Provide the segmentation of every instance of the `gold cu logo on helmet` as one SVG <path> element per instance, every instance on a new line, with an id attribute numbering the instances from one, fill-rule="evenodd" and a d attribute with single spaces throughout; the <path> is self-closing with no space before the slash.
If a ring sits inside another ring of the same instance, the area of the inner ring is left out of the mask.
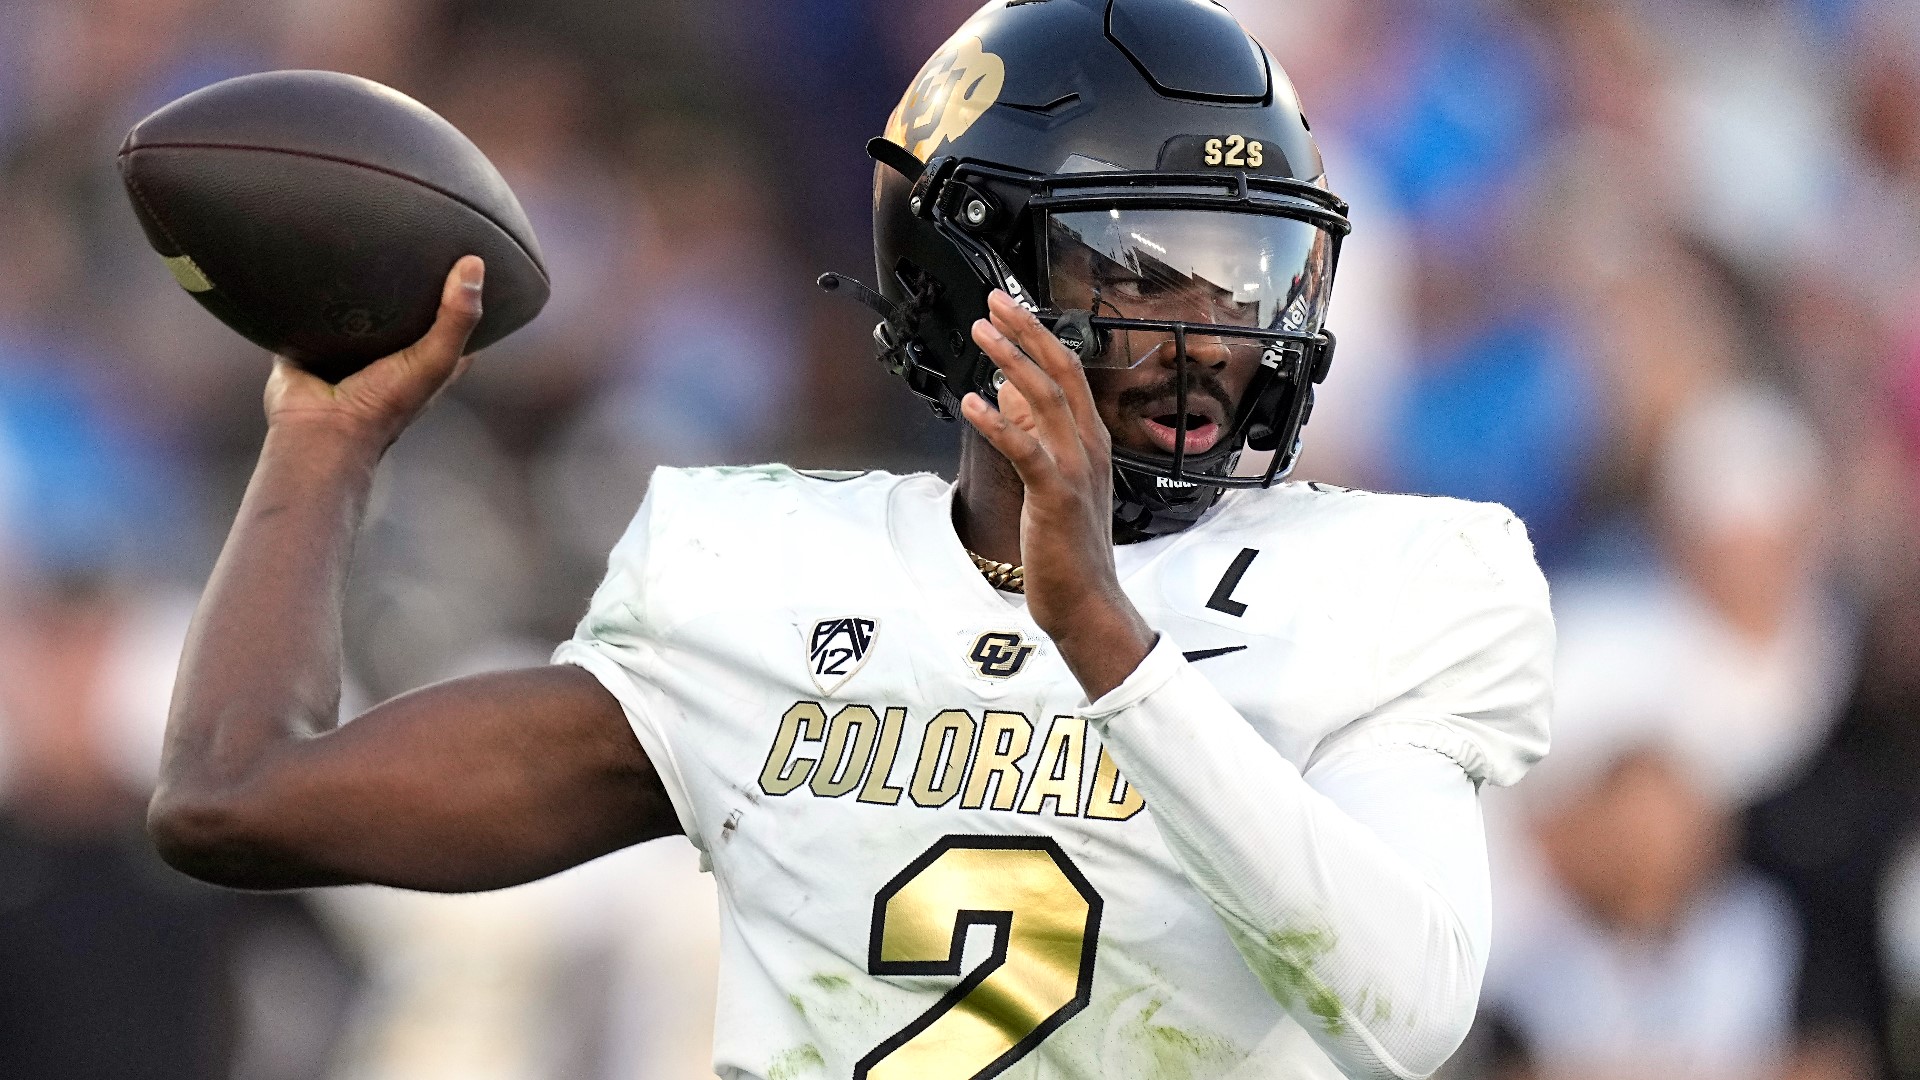
<path id="1" fill-rule="evenodd" d="M 1022 636 L 1016 632 L 985 632 L 976 641 L 969 655 L 970 660 L 978 673 L 984 677 L 995 679 L 1006 679 L 1017 675 L 1035 650 L 1034 646 L 1024 645 Z"/>
<path id="2" fill-rule="evenodd" d="M 956 39 L 930 59 L 909 91 L 892 114 L 886 134 L 889 140 L 902 145 L 924 162 L 947 141 L 962 136 L 997 100 L 1005 83 L 1005 65 L 999 56 L 985 51 L 979 37 Z"/>

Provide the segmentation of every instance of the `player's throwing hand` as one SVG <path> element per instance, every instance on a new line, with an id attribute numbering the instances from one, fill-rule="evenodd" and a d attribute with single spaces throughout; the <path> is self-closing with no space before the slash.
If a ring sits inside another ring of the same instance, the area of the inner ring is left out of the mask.
<path id="1" fill-rule="evenodd" d="M 389 446 L 438 393 L 457 379 L 471 361 L 464 348 L 481 317 L 485 268 L 482 259 L 469 255 L 456 262 L 444 283 L 439 312 L 432 329 L 416 344 L 374 363 L 334 385 L 279 357 L 265 389 L 265 409 L 270 428 L 281 429 L 312 424 L 367 443 L 380 451 Z"/>

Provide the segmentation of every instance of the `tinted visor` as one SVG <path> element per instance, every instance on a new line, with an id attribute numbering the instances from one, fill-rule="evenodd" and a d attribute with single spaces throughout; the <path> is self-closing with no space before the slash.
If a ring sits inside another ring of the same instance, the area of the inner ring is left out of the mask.
<path id="1" fill-rule="evenodd" d="M 1332 242 L 1325 229 L 1302 220 L 1266 214 L 1192 209 L 1104 209 L 1055 212 L 1048 216 L 1045 262 L 1049 307 L 1059 311 L 1086 310 L 1098 318 L 1252 329 L 1310 336 L 1320 332 L 1330 287 Z M 1124 368 L 1146 362 L 1173 345 L 1170 331 L 1115 329 L 1105 335 L 1106 348 L 1087 367 Z M 1230 334 L 1206 337 L 1208 347 L 1259 353 L 1265 344 Z M 1189 335 L 1189 349 L 1202 340 Z"/>

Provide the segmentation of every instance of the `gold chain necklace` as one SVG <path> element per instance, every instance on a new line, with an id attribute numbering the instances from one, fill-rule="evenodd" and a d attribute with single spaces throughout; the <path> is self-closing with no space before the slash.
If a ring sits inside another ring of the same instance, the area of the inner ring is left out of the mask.
<path id="1" fill-rule="evenodd" d="M 1024 594 L 1024 565 L 1005 563 L 988 559 L 973 552 L 969 549 L 967 553 L 977 568 L 991 586 L 997 590 L 1018 594 Z"/>

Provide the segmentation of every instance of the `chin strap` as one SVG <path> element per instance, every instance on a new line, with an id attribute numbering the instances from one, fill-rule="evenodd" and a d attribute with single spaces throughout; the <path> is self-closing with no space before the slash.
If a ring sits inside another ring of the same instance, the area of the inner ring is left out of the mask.
<path id="1" fill-rule="evenodd" d="M 904 304 L 896 304 L 851 275 L 831 273 L 822 274 L 817 283 L 824 291 L 838 293 L 846 286 L 849 296 L 882 317 L 871 332 L 879 360 L 893 374 L 903 377 L 911 389 L 928 404 L 937 417 L 943 420 L 955 420 L 954 411 L 946 404 L 942 393 L 944 381 L 942 374 L 930 366 L 927 347 L 920 335 L 925 306 L 931 299 L 927 292 L 909 289 L 909 301 Z"/>
<path id="2" fill-rule="evenodd" d="M 1128 543 L 1181 531 L 1191 526 L 1224 495 L 1224 489 L 1195 481 L 1178 482 L 1130 467 L 1117 460 L 1113 465 L 1113 519 L 1117 543 Z"/>
<path id="3" fill-rule="evenodd" d="M 829 272 L 821 275 L 817 280 L 818 286 L 826 292 L 836 292 L 844 286 L 850 289 L 854 299 L 866 306 L 889 322 L 897 321 L 901 314 L 900 308 L 873 289 L 851 275 Z"/>
<path id="4" fill-rule="evenodd" d="M 839 293 L 843 286 L 849 290 L 852 298 L 880 316 L 882 321 L 875 325 L 872 334 L 881 361 L 895 375 L 906 375 L 912 366 L 908 347 L 917 343 L 914 336 L 919 320 L 900 305 L 895 304 L 853 276 L 829 272 L 821 275 L 816 281 L 820 288 L 830 293 Z"/>
<path id="5" fill-rule="evenodd" d="M 853 275 L 829 272 L 817 278 L 818 287 L 829 293 L 840 293 L 844 287 L 852 298 L 878 315 L 882 321 L 874 327 L 873 336 L 881 360 L 894 374 L 909 376 L 909 383 L 921 357 L 915 354 L 925 348 L 917 339 L 921 314 L 917 307 L 917 296 L 904 305 L 894 303 Z M 875 160 L 897 172 L 917 187 L 928 167 L 905 148 L 884 138 L 874 138 L 867 144 L 867 151 Z"/>

